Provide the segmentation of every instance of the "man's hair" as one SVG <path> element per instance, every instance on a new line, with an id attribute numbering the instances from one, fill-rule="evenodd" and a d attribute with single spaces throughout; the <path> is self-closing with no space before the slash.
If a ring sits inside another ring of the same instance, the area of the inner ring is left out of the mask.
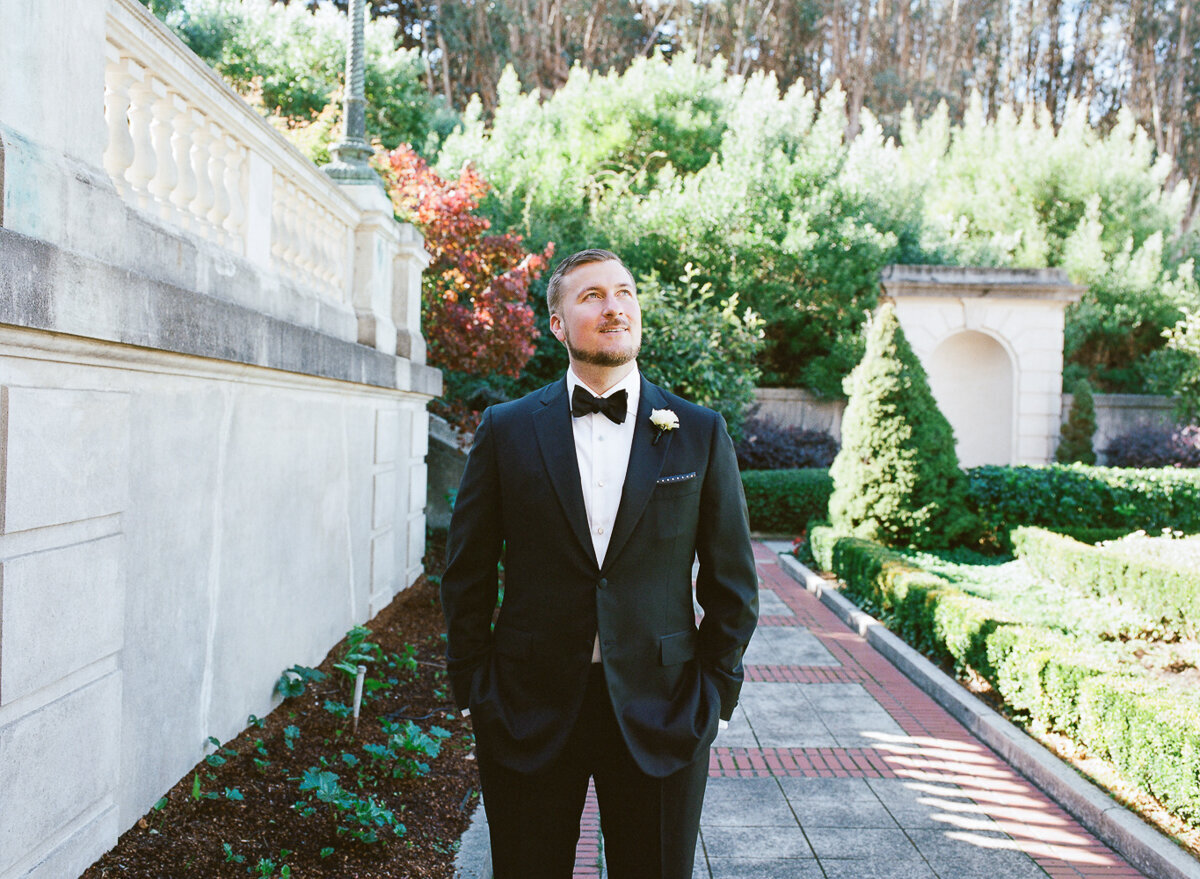
<path id="1" fill-rule="evenodd" d="M 592 263 L 611 261 L 615 261 L 623 267 L 632 277 L 632 273 L 620 258 L 613 252 L 601 249 L 587 249 L 567 256 L 558 264 L 551 276 L 547 288 L 547 303 L 550 315 L 556 313 L 561 303 L 563 280 L 568 273 L 580 266 Z"/>

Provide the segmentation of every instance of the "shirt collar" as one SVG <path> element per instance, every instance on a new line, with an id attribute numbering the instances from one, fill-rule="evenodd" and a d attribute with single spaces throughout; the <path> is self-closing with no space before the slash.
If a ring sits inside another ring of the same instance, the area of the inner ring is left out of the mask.
<path id="1" fill-rule="evenodd" d="M 640 394 L 640 372 L 635 364 L 634 369 L 623 379 L 599 397 L 606 398 L 618 391 L 623 389 L 627 391 L 627 413 L 636 416 Z M 591 394 L 591 389 L 579 379 L 570 365 L 566 373 L 568 406 L 576 386 L 582 386 Z"/>

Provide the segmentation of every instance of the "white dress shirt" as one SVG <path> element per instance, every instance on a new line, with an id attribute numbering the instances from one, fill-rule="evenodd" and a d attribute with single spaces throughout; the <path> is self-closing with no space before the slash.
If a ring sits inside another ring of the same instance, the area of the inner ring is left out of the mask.
<path id="1" fill-rule="evenodd" d="M 627 417 L 623 423 L 617 425 L 601 412 L 572 418 L 575 448 L 590 536 L 598 564 L 603 565 L 621 499 L 631 451 L 640 393 L 640 373 L 635 367 L 631 373 L 599 397 L 606 398 L 623 389 L 627 392 Z M 568 406 L 576 386 L 580 385 L 590 393 L 594 393 L 569 367 L 566 375 Z M 593 647 L 592 662 L 601 661 L 598 632 Z"/>

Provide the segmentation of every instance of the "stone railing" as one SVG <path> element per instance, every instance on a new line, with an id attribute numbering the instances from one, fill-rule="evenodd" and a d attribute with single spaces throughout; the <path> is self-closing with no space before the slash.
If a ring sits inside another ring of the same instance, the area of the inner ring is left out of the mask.
<path id="1" fill-rule="evenodd" d="M 349 305 L 355 230 L 361 212 L 351 199 L 317 169 L 138 3 L 110 3 L 106 26 L 104 112 L 109 137 L 102 161 L 119 193 L 130 204 L 172 226 L 194 234 L 312 290 L 333 303 Z"/>

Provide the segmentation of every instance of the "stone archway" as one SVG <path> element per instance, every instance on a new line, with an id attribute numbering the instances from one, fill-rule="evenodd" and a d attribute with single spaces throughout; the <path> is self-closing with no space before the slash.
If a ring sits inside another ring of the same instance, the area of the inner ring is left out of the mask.
<path id="1" fill-rule="evenodd" d="M 1014 364 L 1009 354 L 997 340 L 982 332 L 968 330 L 955 333 L 944 340 L 930 353 L 927 367 L 932 390 L 940 408 L 954 429 L 960 465 L 967 468 L 986 464 L 1008 465 L 1014 462 Z"/>
<path id="2" fill-rule="evenodd" d="M 891 265 L 884 268 L 880 278 L 884 296 L 892 299 L 908 340 L 926 368 L 934 394 L 957 433 L 961 465 L 968 466 L 985 463 L 1042 465 L 1050 461 L 1058 439 L 1062 407 L 1063 343 L 1066 307 L 1080 298 L 1086 288 L 1071 283 L 1062 269 L 1006 269 L 971 267 Z"/>

